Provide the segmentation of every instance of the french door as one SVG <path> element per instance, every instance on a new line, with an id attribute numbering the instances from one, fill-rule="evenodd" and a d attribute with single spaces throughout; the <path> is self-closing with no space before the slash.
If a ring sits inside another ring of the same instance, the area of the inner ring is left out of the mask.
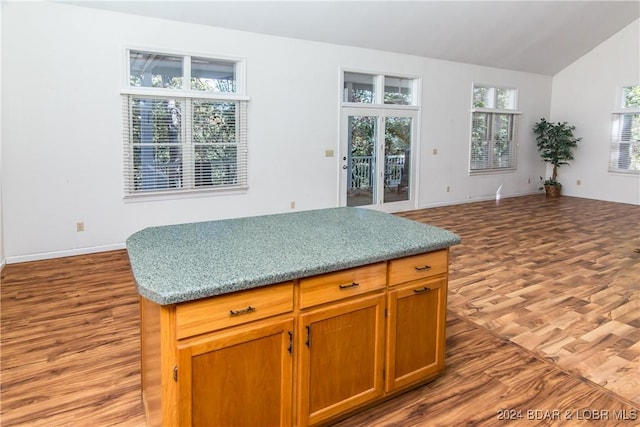
<path id="1" fill-rule="evenodd" d="M 405 210 L 415 208 L 414 174 L 415 160 L 414 152 L 417 130 L 417 112 L 409 110 L 395 110 L 391 112 L 384 109 L 360 108 L 343 108 L 341 122 L 341 192 L 340 202 L 341 206 L 368 206 L 387 211 Z"/>

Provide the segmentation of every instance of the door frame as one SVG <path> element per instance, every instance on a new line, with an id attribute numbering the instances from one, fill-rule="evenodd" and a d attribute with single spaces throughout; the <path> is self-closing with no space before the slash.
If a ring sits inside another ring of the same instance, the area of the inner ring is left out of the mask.
<path id="1" fill-rule="evenodd" d="M 410 158 L 409 168 L 410 172 L 409 181 L 409 200 L 384 203 L 382 195 L 384 194 L 384 179 L 381 175 L 384 171 L 384 162 L 377 161 L 376 166 L 376 199 L 373 204 L 360 207 L 389 212 L 395 212 L 416 209 L 417 205 L 418 164 L 419 152 L 418 148 L 419 128 L 419 111 L 414 108 L 386 108 L 362 106 L 352 107 L 343 106 L 341 109 L 340 122 L 339 179 L 339 206 L 347 206 L 347 192 L 348 172 L 349 146 L 348 125 L 350 116 L 360 116 L 377 117 L 377 132 L 375 146 L 375 159 L 384 159 L 385 149 L 385 118 L 390 117 L 405 117 L 412 118 Z"/>

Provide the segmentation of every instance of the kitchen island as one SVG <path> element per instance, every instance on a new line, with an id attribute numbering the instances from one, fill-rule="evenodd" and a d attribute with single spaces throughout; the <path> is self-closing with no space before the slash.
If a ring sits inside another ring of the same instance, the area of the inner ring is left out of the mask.
<path id="1" fill-rule="evenodd" d="M 336 208 L 310 211 L 148 228 L 133 234 L 126 243 L 141 304 L 142 382 L 148 425 L 312 425 L 331 422 L 351 412 L 435 378 L 444 368 L 445 324 L 449 247 L 460 242 L 460 237 L 448 231 L 384 213 L 360 208 Z"/>

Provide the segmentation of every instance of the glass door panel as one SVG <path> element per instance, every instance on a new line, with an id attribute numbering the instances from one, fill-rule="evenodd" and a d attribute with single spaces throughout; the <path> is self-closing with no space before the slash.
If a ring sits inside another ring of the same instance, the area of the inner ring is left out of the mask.
<path id="1" fill-rule="evenodd" d="M 411 161 L 412 118 L 408 117 L 385 117 L 384 184 L 383 202 L 386 203 L 410 200 L 410 193 L 411 173 L 410 169 Z"/>
<path id="2" fill-rule="evenodd" d="M 346 163 L 347 175 L 346 191 L 347 195 L 347 206 L 362 206 L 375 204 L 377 200 L 376 145 L 379 119 L 375 116 L 348 116 L 347 123 L 347 150 L 348 158 Z"/>

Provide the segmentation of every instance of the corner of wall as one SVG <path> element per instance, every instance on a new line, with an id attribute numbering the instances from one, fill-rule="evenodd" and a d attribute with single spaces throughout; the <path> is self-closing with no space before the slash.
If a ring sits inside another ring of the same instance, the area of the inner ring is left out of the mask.
<path id="1" fill-rule="evenodd" d="M 0 272 L 6 264 L 6 261 L 4 247 L 3 220 L 3 214 L 2 216 L 3 208 L 2 185 L 2 172 L 4 169 L 2 166 L 2 104 L 0 101 Z M 0 3 L 0 46 L 2 45 L 2 6 Z M 0 95 L 2 92 L 2 67 L 0 66 Z M 0 52 L 3 50 L 0 47 Z M 3 62 L 0 59 L 0 64 Z"/>

